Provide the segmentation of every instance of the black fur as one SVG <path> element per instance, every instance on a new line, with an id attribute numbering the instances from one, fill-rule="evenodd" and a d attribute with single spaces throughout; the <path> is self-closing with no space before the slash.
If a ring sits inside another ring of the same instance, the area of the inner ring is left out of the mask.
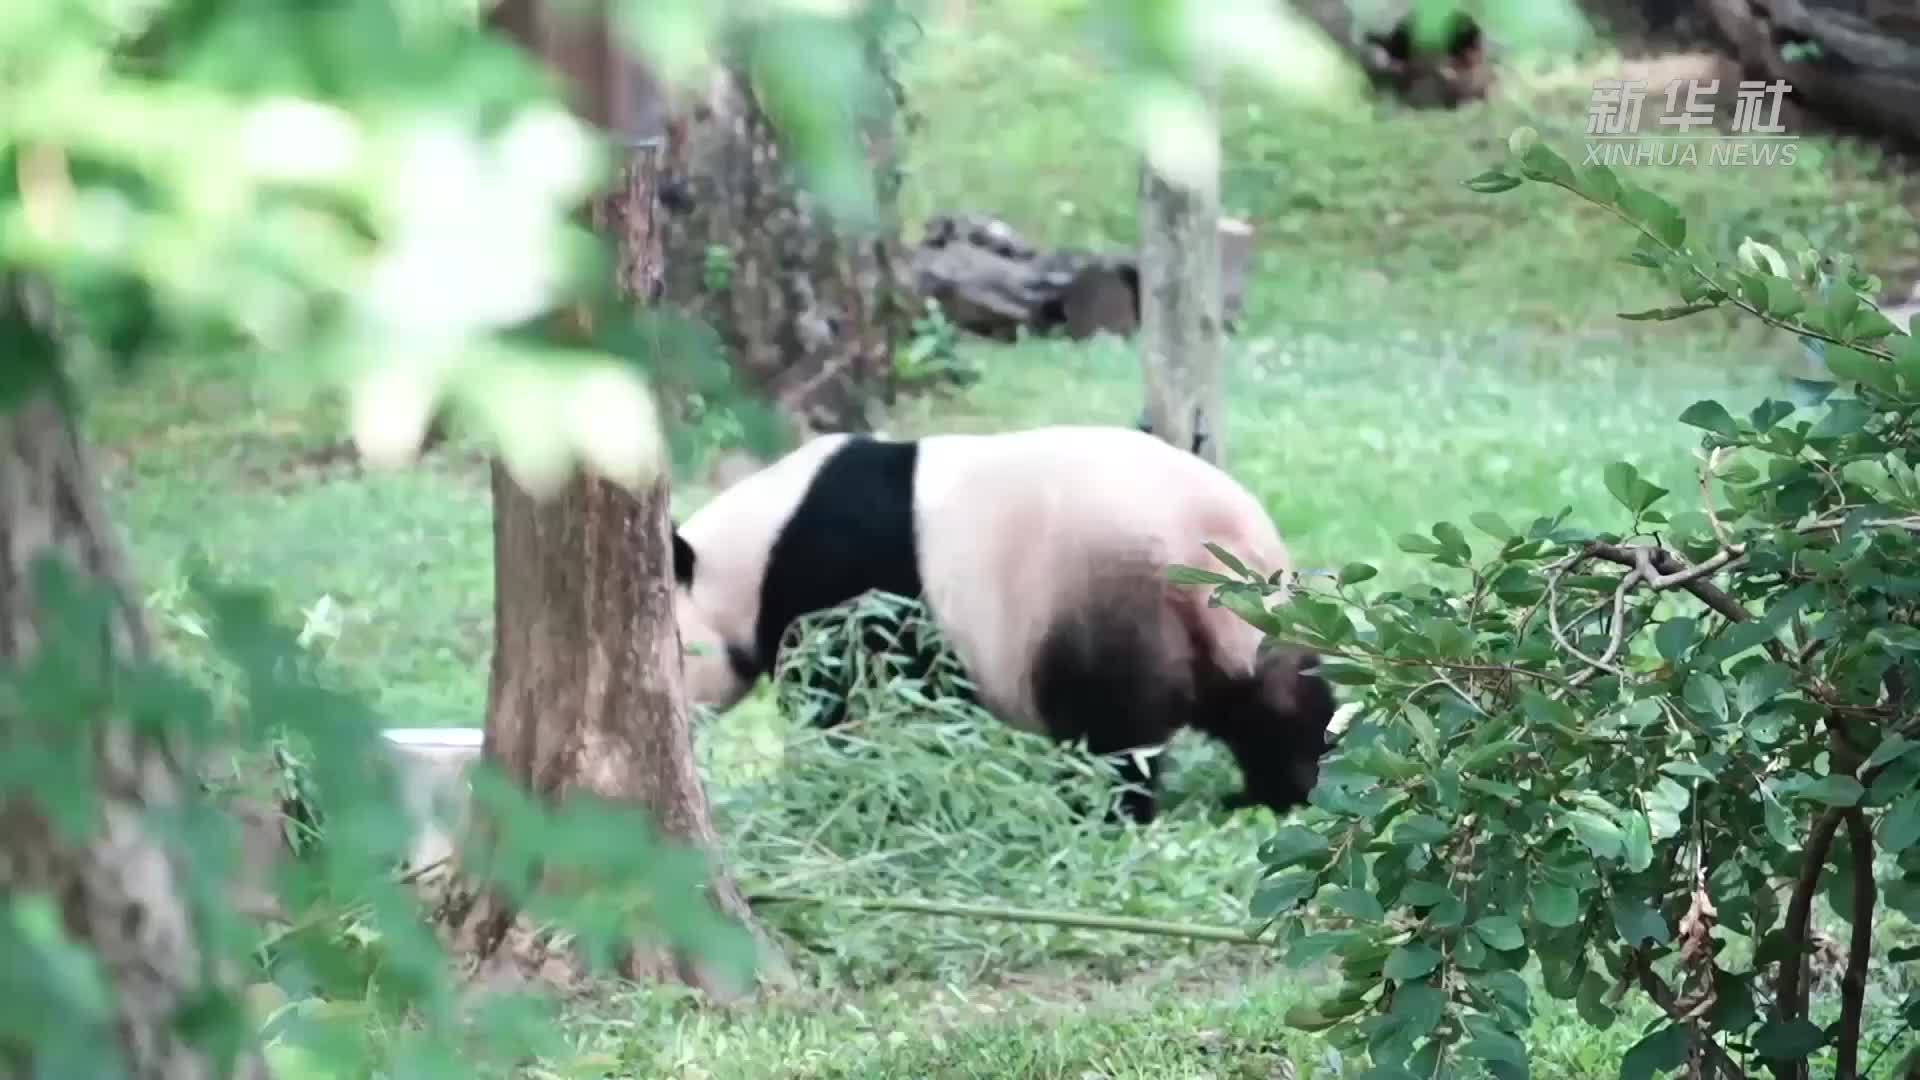
<path id="1" fill-rule="evenodd" d="M 672 535 L 674 577 L 677 586 L 687 586 L 692 582 L 696 564 L 696 557 L 692 548 L 679 534 L 676 529 Z"/>
<path id="2" fill-rule="evenodd" d="M 1171 670 L 1157 652 L 1149 636 L 1159 617 L 1149 603 L 1123 596 L 1094 603 L 1061 620 L 1045 634 L 1034 661 L 1032 678 L 1036 705 L 1054 738 L 1068 742 L 1084 738 L 1091 753 L 1106 755 L 1162 745 L 1193 710 L 1194 701 L 1181 691 L 1182 673 Z M 1129 757 L 1118 766 L 1123 779 L 1140 789 L 1123 794 L 1120 809 L 1137 822 L 1149 822 L 1155 814 L 1158 765 L 1144 769 Z"/>
<path id="3" fill-rule="evenodd" d="M 1319 658 L 1313 651 L 1291 646 L 1273 646 L 1262 650 L 1251 678 L 1227 678 L 1213 672 L 1202 679 L 1203 699 L 1192 726 L 1226 744 L 1242 771 L 1244 789 L 1227 800 L 1228 809 L 1263 804 L 1279 814 L 1306 803 L 1318 777 L 1319 760 L 1332 748 L 1326 736 L 1337 705 L 1330 684 L 1314 670 Z"/>
<path id="4" fill-rule="evenodd" d="M 1316 675 L 1302 674 L 1312 654 L 1278 649 L 1263 656 L 1254 677 L 1229 678 L 1209 668 L 1183 669 L 1164 655 L 1155 636 L 1162 614 L 1158 595 L 1121 594 L 1092 599 L 1048 630 L 1033 660 L 1033 693 L 1051 735 L 1063 741 L 1085 740 L 1093 753 L 1108 754 L 1163 745 L 1179 727 L 1191 726 L 1222 741 L 1232 750 L 1245 778 L 1245 788 L 1229 805 L 1267 805 L 1279 813 L 1306 802 L 1334 708 L 1330 687 Z M 843 604 L 872 589 L 918 599 L 923 591 L 914 518 L 915 469 L 919 444 L 855 436 L 824 460 L 769 552 L 752 649 L 728 647 L 728 659 L 745 682 L 769 672 L 785 633 L 797 618 Z M 1121 772 L 1141 790 L 1126 794 L 1119 809 L 1138 822 L 1150 821 L 1156 812 L 1157 765 L 1144 770 L 1128 759 Z M 815 716 L 824 727 L 844 718 L 847 688 L 828 685 L 830 673 L 810 672 L 806 682 L 840 704 Z M 933 662 L 933 649 L 904 636 L 894 647 L 913 658 L 908 674 Z M 694 552 L 675 533 L 675 578 L 688 583 L 694 571 Z M 862 627 L 870 648 L 904 628 L 880 615 Z"/>
<path id="5" fill-rule="evenodd" d="M 1035 701 L 1054 737 L 1069 742 L 1084 738 L 1090 751 L 1105 755 L 1164 745 L 1179 728 L 1190 726 L 1225 743 L 1243 772 L 1244 790 L 1228 799 L 1229 808 L 1264 804 L 1280 814 L 1306 802 L 1320 758 L 1328 748 L 1325 736 L 1335 708 L 1330 686 L 1318 675 L 1302 673 L 1315 659 L 1304 650 L 1280 648 L 1264 652 L 1252 677 L 1229 677 L 1200 662 L 1190 671 L 1178 670 L 1160 651 L 1151 635 L 1160 615 L 1152 598 L 1117 596 L 1093 602 L 1049 630 L 1034 661 Z M 1120 811 L 1144 824 L 1156 816 L 1159 765 L 1123 757 L 1118 771 L 1135 788 L 1122 795 Z"/>
<path id="6" fill-rule="evenodd" d="M 914 477 L 919 445 L 855 436 L 825 459 L 770 551 L 762 585 L 753 654 L 754 678 L 770 669 L 784 634 L 796 618 L 839 605 L 873 589 L 917 599 L 922 591 L 913 512 Z"/>

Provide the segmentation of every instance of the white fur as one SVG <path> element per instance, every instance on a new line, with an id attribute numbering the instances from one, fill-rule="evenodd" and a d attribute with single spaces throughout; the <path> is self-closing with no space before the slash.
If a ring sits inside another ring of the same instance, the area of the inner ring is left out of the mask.
<path id="1" fill-rule="evenodd" d="M 1181 564 L 1228 572 L 1203 546 L 1213 541 L 1265 577 L 1293 568 L 1289 554 L 1258 500 L 1222 471 L 1145 433 L 1120 427 L 1054 426 L 1006 433 L 941 435 L 921 439 L 915 482 L 915 523 L 927 600 L 989 709 L 1013 727 L 1045 731 L 1030 689 L 1030 665 L 1048 628 L 1080 597 L 1137 589 L 1157 611 L 1162 660 L 1170 678 L 1184 678 L 1195 644 L 1189 625 L 1198 624 L 1215 663 L 1228 674 L 1250 674 L 1262 633 L 1225 609 L 1207 606 L 1208 587 L 1174 586 L 1164 578 L 1168 565 Z M 704 645 L 704 655 L 687 656 L 687 687 L 693 700 L 725 711 L 747 691 L 726 660 L 724 642 L 753 643 L 763 573 L 771 546 L 825 460 L 848 436 L 819 437 L 717 496 L 678 529 L 697 557 L 692 593 L 676 605 L 684 645 Z"/>
<path id="2" fill-rule="evenodd" d="M 1095 590 L 1152 589 L 1160 598 L 1159 631 L 1170 673 L 1183 671 L 1192 646 L 1187 619 L 1204 625 L 1215 662 L 1227 673 L 1250 673 L 1263 634 L 1229 611 L 1207 605 L 1208 588 L 1171 585 L 1163 575 L 1170 564 L 1227 571 L 1202 545 L 1211 540 L 1263 575 L 1293 568 L 1290 557 L 1260 503 L 1225 473 L 1154 437 L 1131 429 L 1064 425 L 991 435 L 943 435 L 922 439 L 917 477 L 916 525 L 929 604 L 988 707 L 1011 725 L 1031 731 L 1045 730 L 1030 692 L 1029 665 L 1044 635 L 1065 606 Z"/>
<path id="3" fill-rule="evenodd" d="M 830 453 L 847 440 L 847 434 L 831 434 L 812 439 L 779 460 L 718 494 L 676 530 L 696 552 L 696 567 L 690 591 L 690 603 L 675 602 L 685 660 L 685 674 L 690 700 L 723 711 L 735 704 L 750 687 L 734 674 L 726 656 L 725 642 L 749 646 L 754 642 L 762 579 L 774 540 L 800 503 L 814 475 Z"/>

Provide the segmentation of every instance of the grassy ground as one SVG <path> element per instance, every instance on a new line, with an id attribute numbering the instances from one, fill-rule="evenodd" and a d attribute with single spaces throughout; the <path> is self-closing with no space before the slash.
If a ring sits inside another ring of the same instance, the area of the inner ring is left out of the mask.
<path id="1" fill-rule="evenodd" d="M 1501 101 L 1440 116 L 1393 110 L 1323 118 L 1239 91 L 1229 97 L 1227 203 L 1262 234 L 1245 329 L 1229 343 L 1230 467 L 1261 496 L 1306 565 L 1373 560 L 1391 580 L 1414 572 L 1392 537 L 1479 510 L 1609 519 L 1601 467 L 1622 457 L 1679 491 L 1694 440 L 1673 418 L 1703 395 L 1740 407 L 1782 390 L 1795 347 L 1714 318 L 1658 327 L 1620 322 L 1612 313 L 1666 302 L 1637 271 L 1613 259 L 1630 241 L 1624 227 L 1545 189 L 1478 197 L 1457 184 L 1493 161 L 1512 127 L 1531 123 L 1577 160 L 1590 79 L 1621 70 L 1605 57 L 1510 85 Z M 714 1016 L 657 991 L 610 1003 L 576 1024 L 582 1075 L 895 1077 L 1265 1077 L 1286 1053 L 1308 1074 L 1325 1051 L 1278 1023 L 1308 982 L 1247 949 L 942 919 L 780 907 L 766 915 L 789 938 L 807 986 L 789 1000 L 739 1017 Z M 325 405 L 288 399 L 221 371 L 150 382 L 102 401 L 91 422 L 105 449 L 113 497 L 164 626 L 179 561 L 192 541 L 231 573 L 274 584 L 293 615 L 327 597 L 342 617 L 332 654 L 401 725 L 478 724 L 484 699 L 491 598 L 489 499 L 476 458 L 444 453 L 413 472 L 371 475 L 307 456 L 340 432 Z M 875 742 L 890 766 L 852 774 L 756 701 L 703 732 L 729 862 L 749 887 L 847 896 L 899 894 L 1229 923 L 1242 917 L 1269 819 L 1220 817 L 1207 799 L 1228 777 L 1218 754 L 1183 745 L 1171 812 L 1152 829 L 1118 833 L 1075 825 L 1032 774 L 1051 758 L 1003 734 L 941 728 Z M 909 75 L 926 127 L 912 147 L 911 212 L 979 210 L 1003 215 L 1038 241 L 1106 244 L 1131 238 L 1134 165 L 1085 63 L 997 4 L 979 3 L 967 28 L 934 26 Z M 1882 270 L 1912 239 L 1914 222 L 1860 151 L 1819 145 L 1791 169 L 1647 168 L 1634 177 L 1696 213 L 1695 234 L 1738 235 L 1762 222 L 1855 250 Z M 966 346 L 984 379 L 963 396 L 913 401 L 894 418 L 898 430 L 980 429 L 1069 420 L 1131 421 L 1140 405 L 1136 360 L 1125 343 Z M 1612 1077 L 1637 1024 L 1589 1035 L 1543 996 L 1533 1037 L 1539 1076 Z M 873 807 L 938 797 L 911 825 L 890 824 Z"/>

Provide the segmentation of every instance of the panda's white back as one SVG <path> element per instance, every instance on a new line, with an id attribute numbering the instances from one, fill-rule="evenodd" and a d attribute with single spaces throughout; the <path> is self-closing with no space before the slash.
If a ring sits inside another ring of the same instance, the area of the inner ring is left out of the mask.
<path id="1" fill-rule="evenodd" d="M 759 605 L 761 584 L 774 540 L 795 512 L 812 479 L 829 456 L 850 438 L 837 433 L 818 436 L 717 494 L 676 529 L 698 554 L 700 564 L 692 585 L 697 610 L 706 627 L 682 626 L 683 636 L 709 629 L 720 634 L 723 641 L 752 642 Z"/>
<path id="2" fill-rule="evenodd" d="M 1166 600 L 1159 608 L 1168 656 L 1177 659 L 1191 648 L 1180 617 L 1206 626 L 1219 664 L 1233 671 L 1249 667 L 1261 633 L 1223 609 L 1205 607 L 1203 593 L 1169 586 L 1163 572 L 1172 563 L 1223 569 L 1203 545 L 1213 541 L 1264 574 L 1291 567 L 1290 556 L 1257 500 L 1222 471 L 1152 436 L 1128 428 L 1061 425 L 1000 434 L 931 436 L 921 441 L 916 477 L 916 531 L 928 599 L 987 704 L 1017 727 L 1040 730 L 1026 665 L 1064 608 L 1094 590 L 1134 590 Z"/>

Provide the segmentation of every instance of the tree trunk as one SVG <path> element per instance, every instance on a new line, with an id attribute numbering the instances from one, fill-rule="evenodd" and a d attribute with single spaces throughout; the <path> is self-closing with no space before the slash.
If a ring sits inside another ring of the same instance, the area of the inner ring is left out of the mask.
<path id="1" fill-rule="evenodd" d="M 1221 360 L 1221 302 L 1217 194 L 1215 177 L 1192 189 L 1162 175 L 1144 162 L 1141 170 L 1140 277 L 1141 305 L 1140 348 L 1147 398 L 1146 429 L 1175 446 L 1188 449 L 1211 463 L 1222 464 L 1225 458 Z"/>
<path id="2" fill-rule="evenodd" d="M 727 349 L 736 375 L 802 431 L 870 431 L 893 396 L 892 366 L 895 343 L 912 316 L 898 299 L 905 274 L 895 215 L 897 183 L 891 113 L 868 126 L 868 158 L 876 166 L 882 226 L 874 232 L 840 228 L 788 174 L 774 130 L 740 68 L 717 67 L 704 98 L 681 110 L 670 127 L 669 151 L 673 214 L 667 220 L 665 297 L 715 328 Z"/>
<path id="3" fill-rule="evenodd" d="M 37 893 L 57 903 L 68 936 L 92 949 L 113 1000 L 114 1021 L 127 1076 L 163 1080 L 234 1075 L 182 1038 L 175 1015 L 207 991 L 208 972 L 225 966 L 206 962 L 179 877 L 181 868 L 160 838 L 149 832 L 145 812 L 178 802 L 184 770 L 155 739 L 131 732 L 109 707 L 101 709 L 99 730 L 86 733 L 78 717 L 36 715 L 15 703 L 0 709 L 0 740 L 16 748 L 76 735 L 93 741 L 96 805 L 84 839 L 74 843 L 39 807 L 20 800 L 0 810 L 0 895 L 15 903 Z M 104 666 L 144 658 L 151 647 L 139 608 L 130 595 L 123 554 L 100 503 L 98 481 L 86 448 L 52 393 L 43 389 L 0 417 L 0 667 L 14 668 L 34 659 L 45 615 L 33 594 L 33 563 L 43 555 L 62 556 L 67 568 L 116 593 L 99 662 Z M 25 1048 L 0 1045 L 0 1062 L 15 1075 L 33 1075 L 37 1068 Z M 259 1062 L 249 1056 L 240 1061 L 238 1075 L 254 1075 Z M 111 686 L 111 673 L 99 671 L 100 686 Z"/>
<path id="4" fill-rule="evenodd" d="M 495 595 L 495 636 L 482 755 L 528 792 L 552 806 L 578 793 L 646 807 L 666 838 L 708 853 L 718 846 L 695 763 L 671 588 L 669 476 L 664 467 L 644 491 L 633 494 L 598 476 L 578 472 L 557 496 L 541 501 L 522 490 L 497 459 L 493 464 Z M 577 957 L 560 953 L 526 927 L 506 897 L 463 884 L 452 889 L 442 916 L 484 980 L 530 978 L 566 985 L 582 975 Z M 661 269 L 656 150 L 631 154 L 615 192 L 596 207 L 596 226 L 617 233 L 621 286 L 639 301 L 653 294 Z M 519 4 L 504 4 L 496 21 L 560 62 L 577 83 L 587 71 L 581 111 L 604 125 L 619 107 L 605 100 L 610 90 L 635 85 L 599 25 L 592 40 L 560 42 Z M 710 992 L 721 986 L 687 958 L 636 942 L 621 960 L 622 975 L 638 979 L 674 976 Z M 716 867 L 709 879 L 709 899 L 722 914 L 752 926 L 749 910 L 732 881 Z"/>

